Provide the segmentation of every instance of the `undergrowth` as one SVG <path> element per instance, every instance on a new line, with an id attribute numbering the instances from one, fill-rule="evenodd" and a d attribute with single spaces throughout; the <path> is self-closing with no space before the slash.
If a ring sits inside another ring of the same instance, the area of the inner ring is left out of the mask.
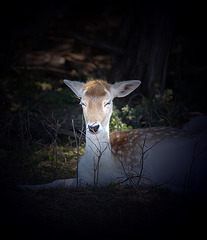
<path id="1" fill-rule="evenodd" d="M 173 94 L 173 89 L 166 89 L 163 94 L 161 94 L 158 87 L 156 87 L 152 96 L 153 97 L 145 97 L 141 94 L 137 97 L 139 100 L 139 104 L 131 106 L 127 104 L 123 107 L 119 109 L 115 106 L 113 112 L 110 122 L 110 131 L 118 131 L 129 130 L 135 128 L 149 127 L 162 126 L 168 126 L 175 127 L 179 121 L 178 117 L 181 110 L 180 106 L 176 104 L 175 96 Z"/>
<path id="2" fill-rule="evenodd" d="M 74 110 L 76 131 L 79 135 L 84 117 L 74 109 L 80 108 L 77 99 L 69 89 L 58 83 L 54 84 L 48 81 L 44 73 L 40 71 L 37 73 L 26 72 L 19 79 L 16 75 L 8 77 L 1 85 L 4 92 L 5 101 L 1 107 L 5 110 L 1 117 L 1 139 L 3 139 L 1 146 L 1 155 L 6 159 L 3 163 L 2 169 L 6 168 L 15 173 L 16 177 L 20 182 L 33 184 L 46 182 L 61 178 L 70 178 L 76 176 L 77 160 L 77 146 L 73 134 L 69 136 L 63 131 L 59 132 L 65 120 L 63 112 Z M 160 126 L 175 126 L 179 116 L 180 107 L 176 102 L 172 89 L 167 89 L 161 94 L 159 86 L 155 86 L 154 93 L 151 97 L 146 97 L 142 95 L 132 95 L 128 103 L 123 107 L 118 107 L 115 103 L 110 122 L 110 131 L 120 131 L 129 130 L 134 128 Z M 85 139 L 83 138 L 78 147 L 80 158 L 84 153 Z M 73 129 L 65 129 L 69 131 L 73 133 Z M 24 81 L 25 77 L 29 81 Z M 28 95 L 23 95 L 24 91 Z M 16 172 L 12 170 L 16 167 Z"/>

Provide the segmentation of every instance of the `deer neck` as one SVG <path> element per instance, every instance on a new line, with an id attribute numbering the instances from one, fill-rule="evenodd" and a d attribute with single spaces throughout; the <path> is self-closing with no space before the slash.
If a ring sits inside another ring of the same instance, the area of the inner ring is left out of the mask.
<path id="1" fill-rule="evenodd" d="M 109 135 L 109 124 L 107 127 L 100 132 L 96 134 L 93 134 L 88 131 L 86 133 L 86 142 L 85 155 L 91 159 L 95 160 L 97 161 L 98 159 L 102 161 L 106 159 L 108 159 L 108 161 L 111 157 L 111 147 Z"/>

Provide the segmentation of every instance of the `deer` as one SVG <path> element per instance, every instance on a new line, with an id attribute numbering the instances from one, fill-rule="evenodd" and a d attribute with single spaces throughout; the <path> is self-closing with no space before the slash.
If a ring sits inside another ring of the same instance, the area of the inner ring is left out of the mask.
<path id="1" fill-rule="evenodd" d="M 141 84 L 141 80 L 130 80 L 118 82 L 111 84 L 105 81 L 97 79 L 89 81 L 85 83 L 77 81 L 67 80 L 63 81 L 74 93 L 80 100 L 85 121 L 85 126 L 86 132 L 85 136 L 86 140 L 85 151 L 78 164 L 78 179 L 63 179 L 57 180 L 51 183 L 39 185 L 25 185 L 23 186 L 35 189 L 56 187 L 60 185 L 73 187 L 79 185 L 90 185 L 101 186 L 116 183 L 145 186 L 158 186 L 169 189 L 174 192 L 178 193 L 199 194 L 206 194 L 207 172 L 207 136 L 206 132 L 195 133 L 180 129 L 162 126 L 158 127 L 152 127 L 120 131 L 110 133 L 109 128 L 109 124 L 113 109 L 113 99 L 125 97 L 133 92 Z"/>

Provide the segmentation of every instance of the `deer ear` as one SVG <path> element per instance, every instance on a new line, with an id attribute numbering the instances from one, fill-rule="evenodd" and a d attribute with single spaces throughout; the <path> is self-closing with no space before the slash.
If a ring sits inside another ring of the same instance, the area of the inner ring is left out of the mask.
<path id="1" fill-rule="evenodd" d="M 80 98 L 82 95 L 84 83 L 76 81 L 66 80 L 66 79 L 62 81 L 74 92 L 77 96 L 78 97 Z"/>
<path id="2" fill-rule="evenodd" d="M 124 97 L 126 96 L 136 89 L 141 83 L 141 81 L 137 80 L 130 80 L 126 81 L 118 82 L 114 84 L 111 86 L 113 97 Z"/>

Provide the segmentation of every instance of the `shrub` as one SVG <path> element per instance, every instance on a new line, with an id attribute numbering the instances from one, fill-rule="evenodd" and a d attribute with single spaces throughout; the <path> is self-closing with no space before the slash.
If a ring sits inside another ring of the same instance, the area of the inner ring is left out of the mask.
<path id="1" fill-rule="evenodd" d="M 118 110 L 116 106 L 113 107 L 113 111 L 110 121 L 110 130 L 113 131 L 120 131 L 132 129 L 132 126 L 128 126 L 125 122 L 124 124 L 120 116 L 121 114 L 120 110 Z"/>
<path id="2" fill-rule="evenodd" d="M 128 105 L 128 104 L 119 110 L 115 105 L 114 110 L 111 118 L 110 125 L 110 129 L 114 131 L 122 130 L 126 130 L 134 128 L 148 127 L 161 126 L 170 126 L 174 127 L 179 119 L 178 118 L 180 111 L 180 106 L 176 104 L 175 98 L 173 94 L 173 89 L 166 89 L 163 94 L 160 93 L 159 88 L 155 88 L 153 96 L 148 98 L 142 95 L 138 95 L 140 96 L 139 104 L 132 107 Z"/>

